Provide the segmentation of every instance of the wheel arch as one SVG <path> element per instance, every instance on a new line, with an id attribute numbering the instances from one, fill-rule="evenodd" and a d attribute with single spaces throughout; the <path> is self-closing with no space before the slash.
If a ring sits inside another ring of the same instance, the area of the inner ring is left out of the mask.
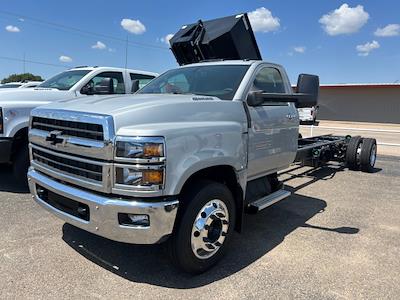
<path id="1" fill-rule="evenodd" d="M 219 165 L 215 166 L 212 166 L 201 169 L 193 173 L 189 177 L 184 183 L 181 189 L 180 194 L 184 194 L 188 192 L 193 184 L 200 180 L 209 180 L 221 183 L 227 186 L 231 192 L 234 198 L 236 206 L 236 216 L 235 231 L 241 232 L 243 222 L 244 200 L 244 191 L 240 183 L 240 176 L 233 166 L 227 165 Z M 183 208 L 185 205 L 183 202 Z"/>

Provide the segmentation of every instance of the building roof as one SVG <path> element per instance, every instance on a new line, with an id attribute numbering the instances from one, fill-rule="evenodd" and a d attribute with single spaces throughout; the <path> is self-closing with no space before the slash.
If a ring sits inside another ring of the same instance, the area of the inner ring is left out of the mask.
<path id="1" fill-rule="evenodd" d="M 322 84 L 319 86 L 323 89 L 336 88 L 362 88 L 360 87 L 369 88 L 400 88 L 400 83 L 346 83 L 342 84 Z"/>

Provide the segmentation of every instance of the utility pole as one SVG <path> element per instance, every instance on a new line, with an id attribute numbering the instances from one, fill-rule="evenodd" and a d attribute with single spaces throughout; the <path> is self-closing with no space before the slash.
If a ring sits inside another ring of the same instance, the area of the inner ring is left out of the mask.
<path id="1" fill-rule="evenodd" d="M 126 47 L 125 51 L 126 49 L 125 58 L 125 69 L 127 69 L 128 59 L 128 39 L 129 37 L 127 33 L 126 42 Z"/>

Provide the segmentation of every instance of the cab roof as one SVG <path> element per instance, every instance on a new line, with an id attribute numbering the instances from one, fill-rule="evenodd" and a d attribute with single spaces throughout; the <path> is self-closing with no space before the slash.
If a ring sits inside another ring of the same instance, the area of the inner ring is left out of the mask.
<path id="1" fill-rule="evenodd" d="M 222 65 L 249 65 L 247 66 L 253 65 L 258 66 L 256 65 L 262 64 L 266 64 L 271 66 L 282 67 L 282 66 L 278 64 L 260 60 L 217 60 L 213 61 L 206 61 L 185 65 L 180 67 L 183 68 L 197 66 L 201 66 Z"/>
<path id="2" fill-rule="evenodd" d="M 85 70 L 92 71 L 96 70 L 105 71 L 118 72 L 125 71 L 133 73 L 137 73 L 145 75 L 156 76 L 160 75 L 158 73 L 145 71 L 132 69 L 125 68 L 109 67 L 101 66 L 103 67 L 93 66 L 91 67 L 87 66 L 83 66 L 81 67 L 75 67 L 68 70 L 68 71 L 79 70 Z"/>

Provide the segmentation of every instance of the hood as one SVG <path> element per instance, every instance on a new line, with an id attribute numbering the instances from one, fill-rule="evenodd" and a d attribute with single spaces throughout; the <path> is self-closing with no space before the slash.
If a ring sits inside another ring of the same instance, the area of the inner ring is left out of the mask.
<path id="1" fill-rule="evenodd" d="M 18 88 L 0 88 L 0 92 L 9 91 L 14 91 L 20 89 Z"/>
<path id="2" fill-rule="evenodd" d="M 22 103 L 26 102 L 29 103 L 37 102 L 41 104 L 50 103 L 48 102 L 59 100 L 73 97 L 74 93 L 70 91 L 62 91 L 55 89 L 49 89 L 39 88 L 29 89 L 19 88 L 17 89 L 4 90 L 0 92 L 0 108 L 3 104 Z"/>
<path id="3" fill-rule="evenodd" d="M 62 110 L 105 115 L 109 115 L 113 117 L 116 131 L 123 127 L 149 127 L 153 125 L 159 126 L 161 123 L 167 126 L 172 123 L 178 123 L 228 121 L 233 121 L 242 123 L 245 119 L 242 102 L 234 101 L 221 100 L 215 97 L 195 95 L 153 94 L 134 94 L 136 95 L 106 96 L 90 96 L 79 99 L 75 99 L 63 100 L 43 106 L 38 109 L 51 110 Z"/>

